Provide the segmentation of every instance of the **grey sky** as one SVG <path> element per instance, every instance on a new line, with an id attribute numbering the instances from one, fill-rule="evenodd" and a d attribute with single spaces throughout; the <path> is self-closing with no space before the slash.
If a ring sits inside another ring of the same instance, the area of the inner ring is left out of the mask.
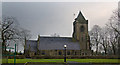
<path id="1" fill-rule="evenodd" d="M 1 0 L 4 2 L 118 2 L 120 0 Z"/>
<path id="2" fill-rule="evenodd" d="M 31 31 L 32 37 L 32 39 L 36 39 L 38 34 L 43 35 L 50 35 L 56 33 L 60 35 L 61 36 L 72 36 L 73 28 L 72 29 L 73 22 L 79 11 L 81 10 L 86 19 L 88 19 L 89 25 L 89 30 L 91 29 L 93 25 L 97 24 L 101 26 L 104 26 L 106 22 L 108 22 L 109 17 L 112 15 L 112 11 L 114 11 L 117 7 L 118 3 L 116 2 L 75 2 L 56 2 L 13 2 L 3 2 L 2 5 L 2 15 L 5 16 L 11 16 L 16 17 L 22 27 Z M 76 16 L 72 15 L 75 14 L 76 14 Z"/>

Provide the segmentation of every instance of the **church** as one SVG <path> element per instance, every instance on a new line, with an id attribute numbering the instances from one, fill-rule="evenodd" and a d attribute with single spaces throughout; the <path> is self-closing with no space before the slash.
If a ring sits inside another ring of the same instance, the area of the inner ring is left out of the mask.
<path id="1" fill-rule="evenodd" d="M 90 38 L 88 32 L 88 20 L 86 20 L 82 13 L 80 12 L 82 11 L 80 11 L 77 17 L 73 23 L 73 32 L 72 37 L 50 37 L 44 36 L 46 37 L 40 36 L 38 34 L 38 39 L 36 40 L 25 40 L 25 44 L 24 51 L 25 56 L 30 57 L 37 55 L 42 56 L 64 56 L 64 45 L 67 45 L 66 52 L 67 56 L 88 56 L 92 55 L 92 51 L 90 45 Z"/>

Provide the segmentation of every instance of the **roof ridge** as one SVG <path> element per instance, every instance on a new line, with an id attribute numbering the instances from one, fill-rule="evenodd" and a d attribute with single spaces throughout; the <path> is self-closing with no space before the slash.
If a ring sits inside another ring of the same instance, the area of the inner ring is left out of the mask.
<path id="1" fill-rule="evenodd" d="M 45 36 L 41 36 L 39 37 L 50 38 L 73 38 L 71 37 L 49 37 Z"/>
<path id="2" fill-rule="evenodd" d="M 52 37 L 40 36 L 40 38 L 61 38 L 72 39 L 72 37 Z M 36 41 L 38 40 L 33 40 L 29 39 L 31 40 L 25 40 L 28 41 Z"/>

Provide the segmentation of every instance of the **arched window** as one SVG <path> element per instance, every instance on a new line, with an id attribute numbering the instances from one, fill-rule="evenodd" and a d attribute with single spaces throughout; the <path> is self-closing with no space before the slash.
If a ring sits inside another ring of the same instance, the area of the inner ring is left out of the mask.
<path id="1" fill-rule="evenodd" d="M 77 52 L 75 50 L 75 55 L 77 55 Z"/>
<path id="2" fill-rule="evenodd" d="M 81 54 L 84 55 L 84 53 Z"/>
<path id="3" fill-rule="evenodd" d="M 67 51 L 67 55 L 70 55 L 70 51 Z"/>
<path id="4" fill-rule="evenodd" d="M 37 52 L 35 52 L 35 55 L 37 55 Z"/>
<path id="5" fill-rule="evenodd" d="M 87 55 L 87 53 L 84 54 Z"/>
<path id="6" fill-rule="evenodd" d="M 45 55 L 45 51 L 42 51 L 42 55 Z"/>
<path id="7" fill-rule="evenodd" d="M 58 53 L 56 49 L 55 51 L 55 55 L 59 54 Z"/>
<path id="8" fill-rule="evenodd" d="M 80 31 L 83 32 L 84 32 L 84 28 L 85 29 L 83 25 L 80 27 Z"/>
<path id="9" fill-rule="evenodd" d="M 59 51 L 59 55 L 63 54 L 61 53 L 63 52 Z"/>

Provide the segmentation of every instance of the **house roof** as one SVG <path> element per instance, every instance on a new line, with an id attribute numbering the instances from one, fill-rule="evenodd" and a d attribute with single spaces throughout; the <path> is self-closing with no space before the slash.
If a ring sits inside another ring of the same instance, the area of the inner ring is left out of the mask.
<path id="1" fill-rule="evenodd" d="M 38 49 L 41 50 L 63 50 L 64 49 L 64 45 L 67 45 L 67 49 L 72 50 L 80 50 L 80 46 L 79 42 L 74 42 L 73 43 L 72 38 L 68 37 L 40 37 L 39 48 Z M 31 40 L 27 40 L 26 43 L 27 47 L 29 46 L 27 45 L 31 45 L 31 51 L 37 51 L 37 45 L 37 41 Z M 27 49 L 28 49 L 28 48 L 27 48 Z"/>

